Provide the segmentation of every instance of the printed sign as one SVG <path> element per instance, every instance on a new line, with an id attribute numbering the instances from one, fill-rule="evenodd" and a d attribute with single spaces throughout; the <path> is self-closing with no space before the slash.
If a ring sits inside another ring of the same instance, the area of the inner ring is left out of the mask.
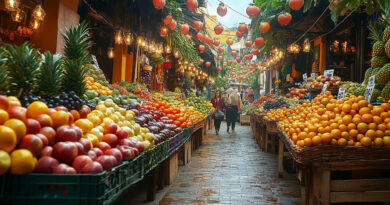
<path id="1" fill-rule="evenodd" d="M 314 81 L 316 77 L 316 73 L 311 73 L 311 77 Z"/>
<path id="2" fill-rule="evenodd" d="M 93 65 L 94 65 L 96 69 L 100 69 L 98 64 L 97 59 L 95 55 L 91 55 L 92 61 L 93 61 Z"/>
<path id="3" fill-rule="evenodd" d="M 333 78 L 334 70 L 335 69 L 329 69 L 331 70 L 326 70 L 325 69 L 324 74 L 326 77 Z"/>
<path id="4" fill-rule="evenodd" d="M 328 85 L 329 84 L 325 83 L 322 89 L 321 94 L 325 94 L 325 93 L 327 89 Z"/>
<path id="5" fill-rule="evenodd" d="M 364 96 L 367 101 L 370 102 L 371 97 L 374 89 L 375 87 L 375 75 L 374 75 L 370 77 L 368 83 L 368 85 L 365 92 Z"/>
<path id="6" fill-rule="evenodd" d="M 303 81 L 305 85 L 307 82 L 307 74 L 305 73 L 301 76 L 303 76 Z"/>
<path id="7" fill-rule="evenodd" d="M 337 98 L 338 100 L 341 99 L 345 98 L 345 92 L 346 88 L 344 87 L 340 87 L 339 89 Z"/>

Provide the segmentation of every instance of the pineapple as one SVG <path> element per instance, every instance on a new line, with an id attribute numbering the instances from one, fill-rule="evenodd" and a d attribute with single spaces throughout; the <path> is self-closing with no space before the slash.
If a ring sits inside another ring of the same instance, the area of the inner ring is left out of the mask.
<path id="1" fill-rule="evenodd" d="M 387 41 L 385 45 L 385 53 L 388 58 L 390 58 L 390 41 Z"/>
<path id="2" fill-rule="evenodd" d="M 0 94 L 8 89 L 8 83 L 9 78 L 8 76 L 8 72 L 5 65 L 7 61 L 6 53 L 4 49 L 2 48 L 0 48 Z"/>
<path id="3" fill-rule="evenodd" d="M 48 51 L 42 55 L 43 63 L 41 68 L 41 72 L 39 76 L 39 90 L 41 94 L 42 95 L 51 96 L 56 95 L 60 92 L 62 85 L 62 81 L 63 71 L 61 67 L 62 63 L 62 59 L 60 55 L 58 54 L 53 55 Z"/>
<path id="4" fill-rule="evenodd" d="M 373 91 L 372 96 L 371 94 L 370 102 L 372 102 L 376 101 L 377 97 L 379 97 L 381 95 L 381 91 L 379 89 L 375 88 Z"/>
<path id="5" fill-rule="evenodd" d="M 81 24 L 66 31 L 66 33 L 62 35 L 65 41 L 65 45 L 64 52 L 65 55 L 64 60 L 64 69 L 65 67 L 64 75 L 64 79 L 63 83 L 65 91 L 74 91 L 77 95 L 82 96 L 85 91 L 85 84 L 84 80 L 86 71 L 84 68 L 85 65 L 90 63 L 91 59 L 90 54 L 88 50 L 90 48 L 89 39 L 90 39 L 87 26 L 87 23 L 83 22 Z"/>
<path id="6" fill-rule="evenodd" d="M 365 75 L 364 79 L 363 84 L 367 84 L 368 82 L 369 77 L 371 77 L 373 70 L 372 68 L 368 68 L 365 73 Z"/>
<path id="7" fill-rule="evenodd" d="M 384 100 L 386 102 L 390 100 L 390 81 L 388 82 L 387 82 L 386 86 L 382 89 L 380 97 L 382 97 Z"/>
<path id="8" fill-rule="evenodd" d="M 383 36 L 383 42 L 388 42 L 390 39 L 390 26 L 388 26 L 384 29 Z"/>
<path id="9" fill-rule="evenodd" d="M 373 45 L 373 56 L 384 56 L 385 54 L 385 43 L 382 41 L 376 41 Z"/>
<path id="10" fill-rule="evenodd" d="M 385 56 L 376 56 L 372 58 L 371 61 L 371 66 L 373 69 L 383 67 L 385 64 L 390 62 L 390 60 Z"/>
<path id="11" fill-rule="evenodd" d="M 381 86 L 383 88 L 390 79 L 390 63 L 388 63 L 375 74 L 375 83 Z"/>
<path id="12" fill-rule="evenodd" d="M 385 46 L 386 40 L 384 43 L 382 40 L 383 28 L 382 24 L 378 23 L 370 23 L 368 27 L 368 28 L 370 31 L 369 38 L 372 40 L 373 44 L 372 50 L 373 52 L 373 56 L 384 56 L 385 54 Z"/>
<path id="13" fill-rule="evenodd" d="M 37 85 L 37 78 L 39 74 L 41 64 L 39 58 L 39 52 L 31 47 L 27 41 L 20 46 L 15 46 L 9 45 L 7 51 L 8 59 L 8 63 L 7 63 L 10 80 L 10 89 L 13 94 L 19 96 L 26 94 L 32 93 L 36 91 Z"/>
<path id="14" fill-rule="evenodd" d="M 366 86 L 362 86 L 357 88 L 354 90 L 354 95 L 357 96 L 363 96 L 366 88 Z"/>

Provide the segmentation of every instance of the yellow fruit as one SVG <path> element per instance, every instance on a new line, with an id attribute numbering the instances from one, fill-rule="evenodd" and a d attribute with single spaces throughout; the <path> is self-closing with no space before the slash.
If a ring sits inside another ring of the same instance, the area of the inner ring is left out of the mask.
<path id="1" fill-rule="evenodd" d="M 19 141 L 20 140 L 26 135 L 26 126 L 23 121 L 22 121 L 18 119 L 13 118 L 8 120 L 4 123 L 4 126 L 6 126 L 14 130 L 15 133 Z"/>
<path id="2" fill-rule="evenodd" d="M 25 149 L 16 149 L 18 150 L 14 150 L 11 154 L 11 173 L 14 174 L 25 174 L 33 172 L 35 168 L 36 164 L 36 162 L 34 158 L 32 153 L 29 150 Z"/>
<path id="3" fill-rule="evenodd" d="M 32 103 L 27 107 L 27 116 L 30 118 L 34 118 L 39 115 L 42 114 L 48 114 L 49 109 L 47 105 L 44 103 L 40 101 L 36 101 Z"/>
<path id="4" fill-rule="evenodd" d="M 3 150 L 7 152 L 11 152 L 15 147 L 17 143 L 17 137 L 13 129 L 10 128 L 6 126 L 0 125 L 0 150 Z"/>
<path id="5" fill-rule="evenodd" d="M 74 124 L 82 130 L 82 133 L 86 133 L 90 131 L 93 127 L 94 125 L 90 120 L 86 119 L 80 119 L 78 120 L 77 120 Z"/>
<path id="6" fill-rule="evenodd" d="M 11 165 L 11 159 L 8 153 L 2 150 L 0 150 L 0 175 L 1 175 L 7 172 L 8 170 Z"/>
<path id="7" fill-rule="evenodd" d="M 9 117 L 8 113 L 4 110 L 0 109 L 0 125 L 1 125 L 6 121 L 10 118 Z"/>

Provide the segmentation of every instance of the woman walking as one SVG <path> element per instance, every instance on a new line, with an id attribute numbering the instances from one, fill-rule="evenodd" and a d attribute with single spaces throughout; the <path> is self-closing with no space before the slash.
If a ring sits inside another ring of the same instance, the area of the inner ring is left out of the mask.
<path id="1" fill-rule="evenodd" d="M 214 124 L 216 133 L 216 135 L 219 135 L 219 133 L 221 122 L 224 118 L 224 112 L 223 114 L 224 105 L 222 101 L 221 94 L 220 90 L 217 90 L 215 96 L 212 100 L 212 102 L 213 106 L 216 110 L 213 116 L 214 120 Z"/>
<path id="2" fill-rule="evenodd" d="M 227 123 L 227 132 L 229 133 L 230 126 L 231 126 L 233 132 L 235 129 L 235 124 L 237 120 L 238 116 L 238 111 L 240 108 L 241 103 L 241 99 L 236 88 L 230 94 L 228 98 L 226 113 Z"/>

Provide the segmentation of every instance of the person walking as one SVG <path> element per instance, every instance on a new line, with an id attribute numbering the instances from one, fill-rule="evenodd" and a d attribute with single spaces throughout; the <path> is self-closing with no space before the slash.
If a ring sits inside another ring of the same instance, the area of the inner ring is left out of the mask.
<path id="1" fill-rule="evenodd" d="M 241 103 L 241 99 L 238 93 L 238 89 L 234 89 L 230 94 L 228 98 L 227 106 L 226 111 L 227 129 L 228 134 L 231 126 L 233 132 L 235 129 L 235 124 L 238 118 L 238 112 L 240 108 Z"/>
<path id="2" fill-rule="evenodd" d="M 223 119 L 224 119 L 224 115 L 223 111 L 224 107 L 223 102 L 221 95 L 221 91 L 219 90 L 217 90 L 215 94 L 215 96 L 212 100 L 213 107 L 216 109 L 214 114 L 213 114 L 215 130 L 216 131 L 216 135 L 219 135 L 220 126 Z"/>

